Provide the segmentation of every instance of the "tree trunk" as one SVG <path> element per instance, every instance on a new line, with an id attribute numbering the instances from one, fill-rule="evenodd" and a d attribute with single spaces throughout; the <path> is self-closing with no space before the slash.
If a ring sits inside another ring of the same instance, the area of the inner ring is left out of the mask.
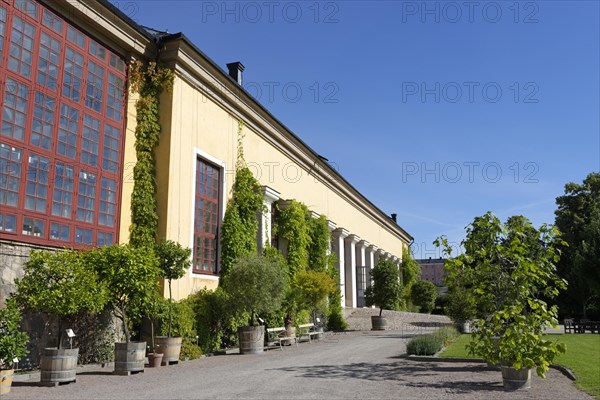
<path id="1" fill-rule="evenodd" d="M 172 319 L 172 294 L 171 283 L 171 279 L 168 280 L 169 294 L 169 316 L 168 333 L 168 337 L 171 337 Z"/>
<path id="2" fill-rule="evenodd" d="M 380 316 L 381 318 L 382 314 L 383 308 L 380 308 L 379 318 Z"/>

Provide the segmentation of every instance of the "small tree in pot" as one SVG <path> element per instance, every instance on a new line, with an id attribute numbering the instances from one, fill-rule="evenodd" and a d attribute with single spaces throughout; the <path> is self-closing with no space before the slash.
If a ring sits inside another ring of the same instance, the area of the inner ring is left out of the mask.
<path id="1" fill-rule="evenodd" d="M 34 312 L 41 312 L 58 318 L 57 344 L 56 348 L 49 347 L 44 349 L 41 360 L 41 383 L 54 384 L 60 382 L 74 382 L 78 356 L 78 348 L 63 349 L 63 336 L 67 327 L 66 323 L 79 314 L 85 312 L 96 313 L 105 308 L 108 293 L 106 285 L 100 280 L 96 272 L 85 263 L 85 253 L 73 250 L 51 252 L 47 251 L 32 252 L 29 260 L 25 265 L 23 278 L 16 281 L 17 289 L 16 298 L 19 303 L 27 309 Z"/>
<path id="2" fill-rule="evenodd" d="M 145 342 L 131 342 L 129 323 L 131 318 L 141 318 L 158 287 L 157 279 L 159 274 L 156 258 L 151 248 L 136 248 L 130 245 L 112 245 L 93 250 L 89 254 L 89 260 L 93 263 L 101 278 L 107 285 L 109 292 L 109 303 L 113 310 L 115 317 L 122 321 L 125 343 L 115 343 L 115 374 L 128 374 L 132 372 L 138 372 L 144 369 Z"/>
<path id="3" fill-rule="evenodd" d="M 20 309 L 14 298 L 8 298 L 6 302 L 6 308 L 0 308 L 0 394 L 6 394 L 10 392 L 14 370 L 13 369 L 14 360 L 19 359 L 28 354 L 27 344 L 28 340 L 27 334 L 21 331 L 20 323 L 22 318 Z"/>
<path id="4" fill-rule="evenodd" d="M 380 260 L 372 270 L 371 274 L 373 281 L 373 285 L 369 287 L 365 290 L 365 298 L 367 306 L 376 306 L 380 308 L 379 316 L 371 316 L 373 330 L 386 330 L 387 322 L 382 315 L 383 309 L 394 310 L 398 310 L 402 295 L 402 286 L 399 281 L 400 277 L 399 267 L 391 261 L 387 260 Z"/>
<path id="5" fill-rule="evenodd" d="M 172 337 L 171 334 L 173 309 L 172 298 L 172 280 L 182 278 L 191 264 L 191 250 L 188 248 L 184 248 L 178 243 L 168 240 L 162 240 L 155 245 L 154 249 L 160 271 L 160 276 L 168 281 L 169 302 L 167 336 L 156 337 L 158 349 L 163 353 L 163 364 L 176 363 L 179 361 L 179 354 L 181 349 L 182 337 Z"/>
<path id="6" fill-rule="evenodd" d="M 544 327 L 557 325 L 557 306 L 548 306 L 545 299 L 553 299 L 567 283 L 557 276 L 555 264 L 560 257 L 556 246 L 563 243 L 555 227 L 544 225 L 536 230 L 524 216 L 510 217 L 504 225 L 492 212 L 481 217 L 477 217 L 467 228 L 467 237 L 461 244 L 466 252 L 445 262 L 449 281 L 457 280 L 465 285 L 468 296 L 477 300 L 478 313 L 481 318 L 474 322 L 474 334 L 468 347 L 470 353 L 481 356 L 491 364 L 501 363 L 505 388 L 510 389 L 530 388 L 530 370 L 536 368 L 537 374 L 543 377 L 557 354 L 565 351 L 565 345 L 543 338 Z M 437 239 L 435 244 L 442 247 L 449 257 L 453 250 L 444 237 Z"/>
<path id="7" fill-rule="evenodd" d="M 257 326 L 257 315 L 275 312 L 280 309 L 287 283 L 286 272 L 277 262 L 264 256 L 251 255 L 236 260 L 229 270 L 227 283 L 225 289 L 229 296 L 232 306 L 238 314 L 245 312 L 250 315 L 249 326 L 239 328 L 238 332 L 240 341 L 240 352 L 244 354 L 259 353 L 263 351 L 264 335 L 264 326 Z"/>

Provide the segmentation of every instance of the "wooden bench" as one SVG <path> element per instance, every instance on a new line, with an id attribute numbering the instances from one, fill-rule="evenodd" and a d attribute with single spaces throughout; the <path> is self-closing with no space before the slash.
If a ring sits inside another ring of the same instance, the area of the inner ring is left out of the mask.
<path id="1" fill-rule="evenodd" d="M 296 336 L 288 336 L 287 332 L 285 327 L 277 327 L 275 328 L 267 328 L 267 332 L 268 336 L 267 341 L 267 345 L 269 346 L 273 344 L 278 344 L 281 350 L 283 350 L 283 343 L 286 342 L 292 343 L 293 341 L 297 347 L 298 341 Z"/>
<path id="2" fill-rule="evenodd" d="M 309 323 L 307 324 L 302 324 L 298 326 L 298 337 L 300 340 L 304 337 L 308 338 L 309 343 L 313 343 L 312 342 L 313 337 L 316 337 L 316 340 L 319 340 L 322 336 L 322 332 L 317 331 L 315 326 L 314 323 Z"/>

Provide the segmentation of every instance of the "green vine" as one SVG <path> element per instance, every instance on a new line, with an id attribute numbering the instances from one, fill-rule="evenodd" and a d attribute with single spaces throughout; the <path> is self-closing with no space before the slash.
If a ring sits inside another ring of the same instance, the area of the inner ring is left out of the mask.
<path id="1" fill-rule="evenodd" d="M 307 206 L 302 203 L 292 199 L 284 209 L 279 209 L 276 220 L 276 231 L 279 236 L 288 241 L 287 260 L 290 277 L 293 279 L 298 272 L 306 269 L 309 261 L 309 247 L 312 242 L 309 223 L 310 215 Z"/>
<path id="2" fill-rule="evenodd" d="M 328 270 L 328 250 L 331 238 L 331 233 L 328 226 L 328 221 L 326 216 L 322 215 L 318 218 L 310 218 L 308 222 L 309 228 L 309 233 L 311 240 L 308 250 L 308 265 L 310 269 L 317 271 L 324 271 Z"/>
<path id="3" fill-rule="evenodd" d="M 136 113 L 135 146 L 137 162 L 134 168 L 134 185 L 131 202 L 131 210 L 130 243 L 136 247 L 151 247 L 155 242 L 157 233 L 158 219 L 156 193 L 156 169 L 154 149 L 158 146 L 161 130 L 159 115 L 159 97 L 163 90 L 170 90 L 173 84 L 174 72 L 169 68 L 159 65 L 155 62 L 151 62 L 146 65 L 139 61 L 134 61 L 130 67 L 130 79 L 132 91 L 139 93 L 139 98 L 136 103 Z"/>
<path id="4" fill-rule="evenodd" d="M 258 191 L 259 183 L 245 163 L 243 149 L 243 121 L 238 123 L 236 175 L 232 191 L 232 196 L 228 203 L 221 229 L 221 285 L 225 284 L 228 271 L 237 258 L 257 253 L 257 241 L 258 225 L 257 214 L 263 211 L 263 197 Z"/>

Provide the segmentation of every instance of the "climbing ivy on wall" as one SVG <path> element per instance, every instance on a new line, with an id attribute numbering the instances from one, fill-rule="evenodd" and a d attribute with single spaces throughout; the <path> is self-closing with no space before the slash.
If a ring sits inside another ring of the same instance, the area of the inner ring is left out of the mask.
<path id="1" fill-rule="evenodd" d="M 312 241 L 310 234 L 310 228 L 309 224 L 310 214 L 307 206 L 302 203 L 292 199 L 285 208 L 279 210 L 277 214 L 275 230 L 279 237 L 288 241 L 287 256 L 287 261 L 290 277 L 293 279 L 297 272 L 307 268 L 309 260 L 309 247 Z"/>
<path id="2" fill-rule="evenodd" d="M 326 271 L 328 264 L 328 251 L 330 243 L 331 235 L 328 225 L 328 221 L 326 216 L 322 215 L 318 218 L 310 218 L 308 222 L 309 228 L 309 234 L 311 239 L 308 251 L 308 265 L 310 269 L 317 271 Z"/>
<path id="3" fill-rule="evenodd" d="M 130 243 L 136 247 L 151 247 L 155 242 L 157 231 L 158 221 L 156 191 L 156 168 L 154 151 L 159 142 L 161 127 L 159 117 L 159 98 L 161 93 L 172 88 L 175 73 L 170 69 L 155 62 L 151 62 L 146 65 L 139 61 L 134 61 L 130 67 L 129 77 L 131 84 L 131 90 L 140 94 L 136 104 L 136 113 L 135 146 L 137 162 L 134 168 L 134 185 L 131 202 L 131 213 L 132 223 L 130 229 Z"/>
<path id="4" fill-rule="evenodd" d="M 236 173 L 232 191 L 232 197 L 228 202 L 221 230 L 221 285 L 226 284 L 226 274 L 236 258 L 257 253 L 258 216 L 263 210 L 263 199 L 258 190 L 259 184 L 244 160 L 243 143 L 243 122 L 238 122 Z"/>

